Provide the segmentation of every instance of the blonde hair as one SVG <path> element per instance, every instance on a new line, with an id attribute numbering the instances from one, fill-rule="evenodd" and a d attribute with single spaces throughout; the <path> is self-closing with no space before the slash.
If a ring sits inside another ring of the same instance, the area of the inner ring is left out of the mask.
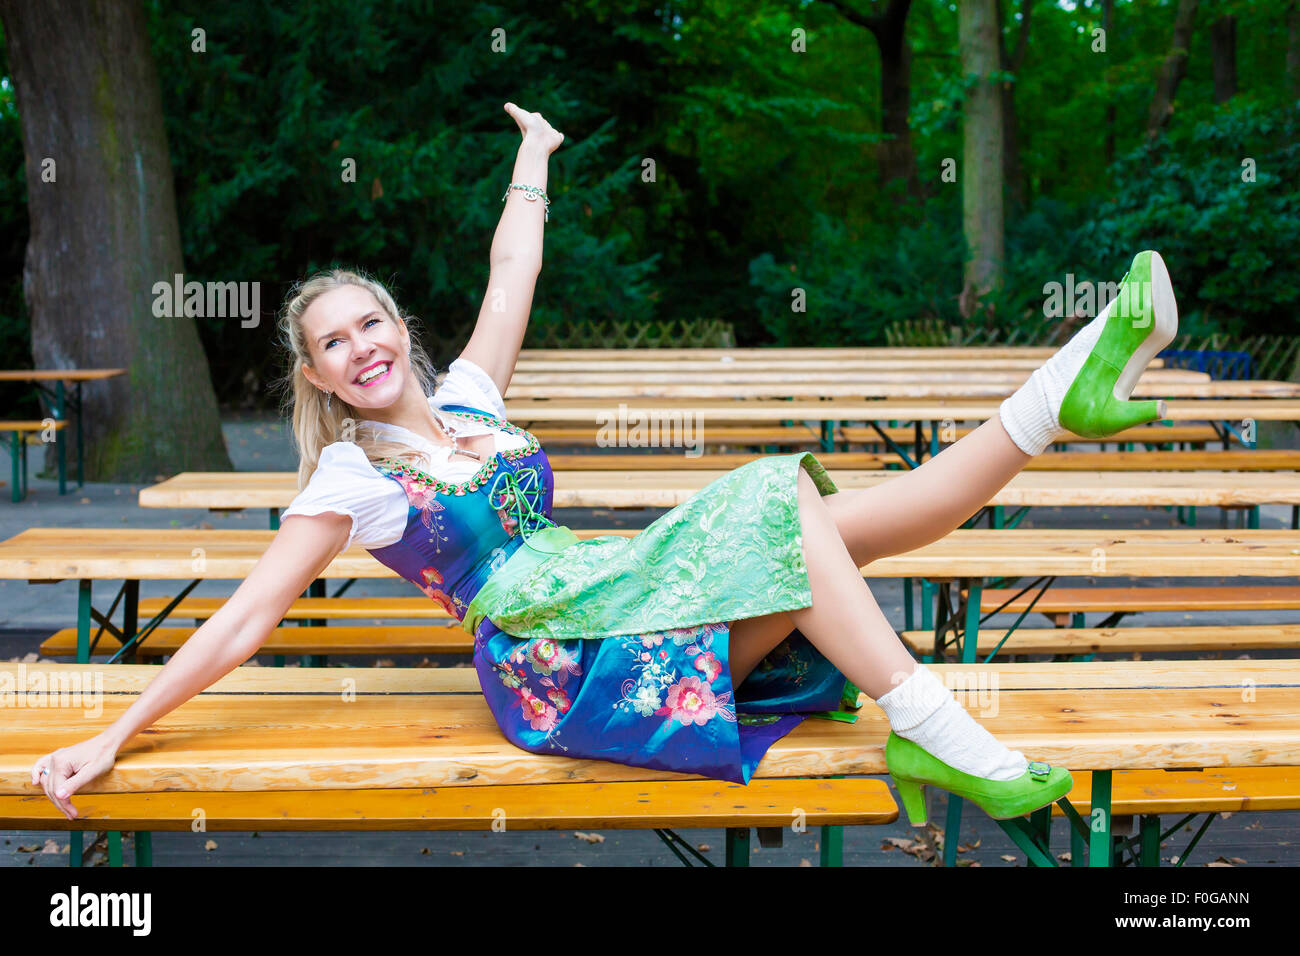
<path id="1" fill-rule="evenodd" d="M 349 441 L 358 445 L 373 464 L 392 457 L 417 468 L 423 456 L 421 451 L 399 441 L 379 437 L 379 432 L 361 426 L 355 409 L 341 399 L 336 403 L 306 378 L 303 367 L 314 367 L 302 323 L 302 316 L 311 304 L 323 294 L 346 285 L 354 285 L 369 291 L 378 302 L 388 321 L 398 324 L 399 315 L 410 331 L 409 364 L 413 375 L 428 396 L 435 390 L 436 368 L 419 342 L 412 327 L 418 321 L 413 316 L 402 315 L 393 297 L 382 284 L 363 272 L 332 268 L 295 284 L 288 293 L 278 324 L 282 344 L 290 357 L 288 375 L 280 382 L 284 397 L 280 410 L 291 418 L 293 438 L 299 455 L 298 488 L 304 488 L 317 467 L 322 449 L 335 441 Z"/>

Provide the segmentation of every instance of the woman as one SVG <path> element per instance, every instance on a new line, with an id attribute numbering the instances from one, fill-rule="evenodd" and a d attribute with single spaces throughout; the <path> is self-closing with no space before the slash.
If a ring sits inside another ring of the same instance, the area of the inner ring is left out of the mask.
<path id="1" fill-rule="evenodd" d="M 227 603 L 186 642 L 127 711 L 97 737 L 39 758 L 31 778 L 71 820 L 77 814 L 68 797 L 110 769 L 124 742 L 252 656 L 295 600 L 337 554 L 356 542 L 447 609 L 474 638 L 474 661 L 486 701 L 507 739 L 525 749 L 747 782 L 768 747 L 808 717 L 856 705 L 859 687 L 877 702 L 891 723 L 886 758 L 912 824 L 925 823 L 923 783 L 969 798 L 996 819 L 1023 815 L 1069 793 L 1071 775 L 1008 750 L 972 719 L 944 685 L 906 652 L 858 570 L 878 558 L 915 549 L 954 530 L 1064 430 L 1098 438 L 1163 416 L 1163 403 L 1126 401 L 1139 374 L 1177 330 L 1176 309 L 1165 266 L 1156 253 L 1139 253 L 1114 302 L 1003 402 L 997 416 L 916 469 L 872 489 L 839 491 L 811 453 L 764 456 L 721 477 L 631 539 L 609 536 L 582 541 L 550 519 L 553 486 L 547 458 L 532 435 L 506 421 L 503 396 L 513 373 L 540 264 L 548 157 L 564 140 L 540 115 L 507 105 L 523 136 L 492 250 L 489 291 L 472 337 L 431 398 L 432 367 L 387 291 L 375 281 L 342 270 L 320 275 L 294 288 L 281 327 L 292 353 L 293 423 L 301 453 L 300 488 L 268 550 Z M 1144 304 L 1130 298 L 1133 289 L 1150 289 Z"/>

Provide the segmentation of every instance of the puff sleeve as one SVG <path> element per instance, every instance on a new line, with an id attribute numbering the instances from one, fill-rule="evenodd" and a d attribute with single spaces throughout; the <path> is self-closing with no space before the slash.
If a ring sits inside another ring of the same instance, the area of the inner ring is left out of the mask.
<path id="1" fill-rule="evenodd" d="M 438 407 L 451 404 L 465 405 L 488 412 L 500 418 L 507 417 L 504 401 L 494 381 L 481 367 L 469 360 L 462 357 L 454 360 L 449 365 L 447 375 L 430 400 L 431 405 Z"/>
<path id="2" fill-rule="evenodd" d="M 352 517 L 352 527 L 344 550 L 356 543 L 365 548 L 379 548 L 395 543 L 404 533 L 408 516 L 408 502 L 404 491 L 399 483 L 379 473 L 371 464 L 360 447 L 351 442 L 334 442 L 323 449 L 317 467 L 307 485 L 281 515 L 281 520 L 293 515 L 317 515 L 328 511 Z"/>

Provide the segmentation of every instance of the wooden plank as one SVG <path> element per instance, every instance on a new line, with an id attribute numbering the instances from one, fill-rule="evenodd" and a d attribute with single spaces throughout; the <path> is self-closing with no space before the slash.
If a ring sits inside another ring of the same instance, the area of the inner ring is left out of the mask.
<path id="1" fill-rule="evenodd" d="M 1294 810 L 1300 808 L 1300 767 L 1245 767 L 1195 772 L 1158 770 L 1154 771 L 1119 771 L 1112 775 L 1111 811 L 1114 816 L 1153 814 Z M 1074 785 L 1067 797 L 1080 815 L 1086 816 L 1091 810 L 1091 772 L 1072 773 Z M 1052 805 L 1053 816 L 1065 816 L 1064 812 L 1057 804 Z"/>
<path id="2" fill-rule="evenodd" d="M 1278 472 L 1101 472 L 1032 470 L 1015 475 L 986 502 L 1002 506 L 1127 506 L 1160 505 L 1238 507 L 1272 504 L 1300 504 L 1300 482 L 1294 474 Z M 671 508 L 686 501 L 732 469 L 706 469 L 684 464 L 673 468 L 641 469 L 556 470 L 552 504 L 557 508 Z M 274 473 L 185 473 L 139 491 L 140 507 L 232 509 L 256 507 L 287 508 L 298 493 L 296 474 L 287 472 L 271 477 Z M 841 491 L 874 488 L 895 480 L 905 480 L 905 473 L 876 470 L 831 470 L 828 475 Z M 692 462 L 688 454 L 672 461 Z M 625 456 L 622 461 L 645 456 Z M 581 458 L 570 456 L 566 464 Z"/>
<path id="3" fill-rule="evenodd" d="M 998 415 L 998 401 L 933 401 L 881 400 L 872 402 L 845 400 L 818 401 L 803 399 L 787 401 L 665 398 L 620 409 L 608 403 L 566 399 L 524 399 L 507 402 L 507 419 L 516 423 L 551 422 L 589 422 L 606 425 L 620 415 L 629 422 L 633 416 L 659 421 L 661 428 L 674 422 L 753 422 L 793 420 L 860 420 L 985 421 Z M 1169 399 L 1165 421 L 1248 420 L 1300 421 L 1300 399 Z"/>
<path id="4" fill-rule="evenodd" d="M 1003 644 L 1006 629 L 982 627 L 977 634 L 977 649 L 982 656 L 991 653 L 1001 644 L 1000 654 L 1069 654 L 1154 652 L 1159 653 L 1248 649 L 1289 650 L 1300 648 L 1300 625 L 1241 625 L 1229 626 L 1216 624 L 1163 627 L 1055 628 L 1017 628 Z M 900 638 L 907 647 L 919 655 L 932 654 L 934 647 L 934 631 L 908 630 L 900 633 Z"/>
<path id="5" fill-rule="evenodd" d="M 1149 611 L 1295 610 L 1300 608 L 1300 586 L 1232 586 L 1110 588 L 1102 587 L 1072 588 L 1050 588 L 1034 605 L 1034 612 L 1049 613 L 1132 611 Z M 982 612 L 992 611 L 1008 600 L 1004 613 L 1017 613 L 1023 610 L 1034 596 L 1034 590 L 1011 601 L 1020 588 L 988 588 L 981 591 L 980 605 Z"/>
<path id="6" fill-rule="evenodd" d="M 444 626 L 382 625 L 287 626 L 274 628 L 257 653 L 287 655 L 316 654 L 336 655 L 345 654 L 470 654 L 473 650 L 473 638 L 444 610 Z M 175 653 L 198 629 L 193 627 L 157 627 L 139 647 L 136 655 L 143 658 L 152 658 Z M 39 652 L 46 657 L 77 656 L 78 630 L 74 627 L 61 629 L 41 643 Z M 100 642 L 97 652 L 109 653 L 119 646 L 112 638 Z"/>
<path id="7" fill-rule="evenodd" d="M 391 788 L 697 778 L 606 761 L 524 752 L 504 739 L 468 669 L 408 668 L 238 668 L 125 744 L 112 771 L 92 785 L 89 792 L 124 792 Z M 1035 759 L 1080 770 L 1300 766 L 1300 660 L 1196 661 L 930 665 L 978 720 L 1005 745 Z M 80 741 L 121 714 L 159 671 L 148 665 L 2 665 L 10 686 L 72 687 L 73 674 L 99 690 L 82 701 L 88 706 L 8 707 L 5 734 L 0 741 L 0 794 L 32 794 L 31 765 L 40 754 Z M 757 778 L 887 773 L 883 750 L 890 726 L 881 710 L 866 700 L 855 723 L 809 719 L 774 744 L 757 768 Z"/>
<path id="8" fill-rule="evenodd" d="M 126 369 L 114 368 L 112 369 L 53 369 L 31 370 L 0 370 L 0 381 L 45 381 L 58 380 L 74 382 L 99 380 L 125 374 Z"/>
<path id="9" fill-rule="evenodd" d="M 879 559 L 862 570 L 874 577 L 924 576 L 928 577 L 1058 575 L 1164 577 L 1172 576 L 1203 577 L 1300 576 L 1300 531 L 1281 529 L 1239 529 L 1225 532 L 1197 529 L 1124 530 L 1071 528 L 1017 529 L 960 529 L 919 549 Z M 269 530 L 179 529 L 69 529 L 31 528 L 0 543 L 0 579 L 54 580 L 75 579 L 196 579 L 246 577 L 277 533 Z M 391 578 L 397 575 L 356 545 L 333 560 L 321 573 L 322 578 Z M 573 529 L 580 539 L 612 535 L 632 538 L 639 529 Z"/>
<path id="10" fill-rule="evenodd" d="M 766 399 L 788 397 L 811 399 L 830 397 L 849 399 L 871 398 L 924 400 L 1006 398 L 1023 383 L 988 381 L 954 382 L 933 381 L 928 375 L 914 376 L 908 381 L 888 382 L 865 379 L 854 382 L 813 381 L 791 378 L 774 382 L 726 382 L 693 373 L 676 382 L 656 382 L 644 380 L 639 373 L 628 373 L 619 382 L 605 383 L 578 382 L 561 372 L 551 381 L 530 384 L 513 378 L 504 398 L 511 404 L 528 399 L 600 401 L 630 401 L 651 398 L 718 399 Z M 1292 398 L 1300 395 L 1300 383 L 1258 380 L 1241 381 L 1174 382 L 1139 380 L 1131 393 L 1135 399 L 1148 398 L 1237 399 Z"/>
<path id="11" fill-rule="evenodd" d="M 611 829 L 770 826 L 791 826 L 797 811 L 806 826 L 830 825 L 843 826 L 887 824 L 896 821 L 899 811 L 884 779 L 857 778 L 840 780 L 756 779 L 745 785 L 709 780 L 682 779 L 669 781 L 394 789 L 91 794 L 78 792 L 73 798 L 79 817 L 71 822 L 44 795 L 0 796 L 0 828 L 61 830 L 107 828 L 120 830 L 187 831 L 194 827 L 195 811 L 201 809 L 206 831 L 327 831 L 486 830 Z"/>

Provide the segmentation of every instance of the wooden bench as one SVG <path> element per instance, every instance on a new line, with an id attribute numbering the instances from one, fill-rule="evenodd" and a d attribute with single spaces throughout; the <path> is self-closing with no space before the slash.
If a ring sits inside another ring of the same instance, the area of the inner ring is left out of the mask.
<path id="1" fill-rule="evenodd" d="M 12 480 L 11 501 L 16 502 L 24 500 L 28 491 L 27 482 L 27 436 L 51 428 L 57 431 L 65 430 L 68 421 L 62 419 L 52 419 L 44 421 L 24 420 L 0 421 L 0 433 L 10 432 L 10 451 Z M 59 458 L 59 479 L 61 489 L 65 483 L 64 460 Z"/>
<path id="2" fill-rule="evenodd" d="M 1151 443 L 1151 444 L 1220 442 L 1224 440 L 1211 425 L 1184 425 L 1164 426 L 1146 425 L 1131 428 L 1107 438 L 1090 438 L 1069 434 L 1054 440 L 1055 445 L 1097 443 L 1106 444 Z M 880 434 L 870 426 L 839 425 L 836 435 L 837 440 L 849 444 L 880 444 Z M 882 426 L 881 431 L 896 442 L 913 441 L 916 428 L 906 426 Z M 949 432 L 956 441 L 973 431 L 975 427 L 960 426 Z M 1230 435 L 1230 440 L 1239 441 L 1235 436 Z"/>
<path id="3" fill-rule="evenodd" d="M 1162 842 L 1190 825 L 1199 813 L 1207 816 L 1184 849 L 1176 857 L 1176 866 L 1181 866 L 1219 813 L 1250 811 L 1283 811 L 1300 809 L 1300 767 L 1275 767 L 1271 766 L 1197 770 L 1118 771 L 1112 774 L 1109 799 L 1112 816 L 1112 863 L 1159 867 Z M 1087 816 L 1091 809 L 1092 773 L 1083 771 L 1071 773 L 1074 785 L 1067 799 L 1081 816 Z M 1081 858 L 1084 852 L 1082 835 L 1071 829 L 1071 860 Z M 1183 818 L 1161 834 L 1160 815 L 1184 814 Z M 1065 811 L 1055 803 L 1052 807 L 1053 817 L 1065 817 Z M 1131 838 L 1133 820 L 1139 819 L 1139 832 Z"/>
<path id="4" fill-rule="evenodd" d="M 796 809 L 802 826 L 821 826 L 820 861 L 825 867 L 842 865 L 842 826 L 891 824 L 898 819 L 898 809 L 885 780 L 856 778 L 837 780 L 765 779 L 743 785 L 711 780 L 586 783 L 476 787 L 340 789 L 305 791 L 256 791 L 77 794 L 72 798 L 81 816 L 70 822 L 44 795 L 0 795 L 0 829 L 75 831 L 97 829 L 113 833 L 137 830 L 136 866 L 152 866 L 151 831 L 191 831 L 200 809 L 205 830 L 214 832 L 459 831 L 652 829 L 684 865 L 694 865 L 684 851 L 705 865 L 715 865 L 673 829 L 724 827 L 725 866 L 749 865 L 749 828 L 755 827 L 761 847 L 779 847 Z M 122 866 L 120 841 L 110 839 L 110 865 Z"/>
<path id="5" fill-rule="evenodd" d="M 801 423 L 790 425 L 749 426 L 745 425 L 711 425 L 701 431 L 701 440 L 706 447 L 747 446 L 821 446 L 822 435 L 820 430 Z M 602 428 L 596 425 L 579 425 L 575 426 L 549 425 L 529 427 L 526 419 L 511 419 L 512 422 L 528 429 L 546 447 L 601 447 L 598 443 Z M 674 452 L 680 453 L 681 448 L 672 448 Z M 645 446 L 652 449 L 658 446 Z"/>
<path id="6" fill-rule="evenodd" d="M 1018 628 L 1008 637 L 1008 630 L 981 628 L 977 636 L 977 652 L 982 658 L 998 648 L 1006 655 L 1052 654 L 1088 659 L 1098 653 L 1120 653 L 1263 650 L 1290 650 L 1300 648 L 1300 625 L 1198 625 L 1159 627 L 1102 627 Z M 934 633 L 926 630 L 903 630 L 899 639 L 918 656 L 933 656 Z M 75 654 L 75 629 L 71 651 L 63 650 L 62 654 Z"/>
<path id="7" fill-rule="evenodd" d="M 270 669 L 240 667 L 124 745 L 113 770 L 92 787 L 108 796 L 189 796 L 189 801 L 156 816 L 193 825 L 196 793 L 403 790 L 433 796 L 454 789 L 483 807 L 528 819 L 537 799 L 592 826 L 606 816 L 625 820 L 619 806 L 587 808 L 565 799 L 575 784 L 670 783 L 697 778 L 604 761 L 523 752 L 504 740 L 480 692 L 476 673 L 467 669 L 417 668 Z M 1087 823 L 1068 799 L 1060 804 L 1072 828 L 1087 840 L 1089 864 L 1111 865 L 1114 778 L 1119 772 L 1182 769 L 1201 771 L 1300 766 L 1300 660 L 941 665 L 933 668 L 988 730 L 1006 745 L 1046 762 L 1092 772 Z M 14 708 L 0 740 L 0 796 L 30 798 L 20 814 L 7 802 L 0 818 L 33 826 L 64 819 L 52 808 L 35 812 L 44 798 L 29 783 L 35 757 L 79 740 L 117 717 L 156 676 L 154 668 L 126 665 L 10 664 L 9 671 L 22 667 L 26 687 L 69 687 L 92 679 L 99 690 L 93 717 L 78 704 Z M 761 780 L 817 777 L 821 780 L 792 780 L 809 802 L 777 804 L 789 823 L 794 808 L 812 807 L 817 796 L 850 781 L 830 778 L 884 774 L 888 722 L 879 708 L 864 700 L 855 721 L 808 720 L 773 744 L 759 765 L 747 793 Z M 1027 819 L 998 822 L 1037 865 L 1055 865 L 1047 826 L 1053 810 L 1045 807 Z M 1193 790 L 1161 794 L 1161 812 L 1205 804 L 1205 784 Z M 1280 777 L 1267 777 L 1268 787 L 1258 792 L 1240 785 L 1233 798 L 1291 800 Z M 519 785 L 543 789 L 518 806 L 502 797 Z M 127 829 L 153 819 L 115 818 L 110 813 L 96 821 Z M 313 820 L 325 811 L 300 805 L 295 812 Z M 222 812 L 232 829 L 255 822 Z M 96 805 L 94 792 L 73 798 L 78 807 Z M 355 814 L 337 828 L 363 829 Z M 762 824 L 774 822 L 773 807 L 764 806 Z M 57 824 L 76 833 L 85 820 Z M 398 818 L 413 819 L 409 802 Z"/>
<path id="8" fill-rule="evenodd" d="M 1061 628 L 1069 624 L 1082 628 L 1084 613 L 1111 612 L 1098 627 L 1110 627 L 1130 613 L 1163 611 L 1292 610 L 1300 609 L 1300 586 L 1229 585 L 1223 586 L 1049 588 L 1033 605 L 1033 612 L 1045 615 Z M 1030 590 L 1016 598 L 1020 588 L 982 588 L 979 605 L 981 613 L 1018 613 L 1026 609 L 1036 594 Z"/>

